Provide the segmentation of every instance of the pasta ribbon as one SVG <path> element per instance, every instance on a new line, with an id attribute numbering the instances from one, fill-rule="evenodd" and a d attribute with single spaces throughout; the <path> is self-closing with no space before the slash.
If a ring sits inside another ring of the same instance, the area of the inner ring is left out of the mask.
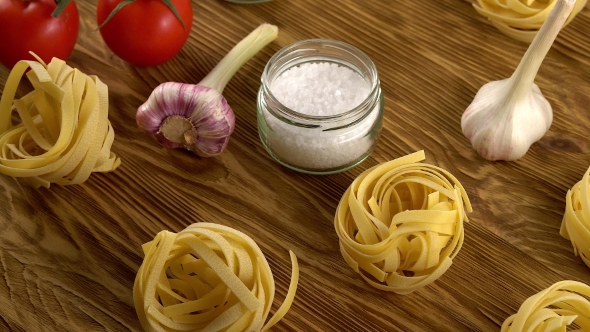
<path id="1" fill-rule="evenodd" d="M 275 288 L 274 279 L 267 260 L 258 246 L 250 237 L 234 229 L 225 226 L 209 223 L 197 223 L 189 226 L 178 234 L 166 231 L 160 232 L 153 241 L 143 245 L 145 257 L 138 271 L 134 285 L 134 300 L 137 313 L 145 332 L 200 331 L 265 331 L 278 322 L 288 311 L 294 299 L 299 277 L 299 270 L 296 256 L 290 251 L 292 266 L 291 280 L 285 300 L 271 319 L 263 326 L 267 318 L 274 298 Z"/>
<path id="2" fill-rule="evenodd" d="M 571 241 L 576 256 L 580 256 L 585 264 L 590 268 L 590 167 L 584 175 L 581 181 L 574 185 L 566 194 L 566 206 L 564 215 L 561 226 L 560 233 L 563 237 Z"/>
<path id="3" fill-rule="evenodd" d="M 114 131 L 108 119 L 108 88 L 95 76 L 87 76 L 77 69 L 73 69 L 60 59 L 55 58 L 47 65 L 37 57 L 38 61 L 19 61 L 9 74 L 5 88 L 0 101 L 0 173 L 11 176 L 24 178 L 35 187 L 49 187 L 52 182 L 61 185 L 79 184 L 87 180 L 92 172 L 108 172 L 117 168 L 121 161 L 110 151 L 114 138 Z M 35 89 L 20 99 L 14 99 L 18 85 L 27 68 L 31 69 L 26 75 Z M 15 109 L 21 122 L 14 126 L 11 118 Z"/>
<path id="4" fill-rule="evenodd" d="M 536 34 L 543 24 L 551 11 L 555 5 L 557 0 L 548 0 L 544 1 L 534 0 L 478 0 L 473 5 L 476 11 L 480 14 L 488 18 L 495 27 L 507 36 L 520 41 L 530 43 L 534 38 Z M 571 22 L 578 13 L 583 9 L 588 0 L 577 0 L 571 13 L 564 26 Z"/>
<path id="5" fill-rule="evenodd" d="M 568 325 L 575 324 L 580 328 L 572 331 L 590 331 L 590 303 L 588 299 L 590 296 L 590 287 L 584 283 L 566 280 L 554 284 L 548 288 L 530 297 L 522 304 L 517 313 L 506 319 L 502 325 L 501 332 L 544 332 L 565 331 Z"/>
<path id="6" fill-rule="evenodd" d="M 463 220 L 468 221 L 464 207 L 468 212 L 472 212 L 471 204 L 464 189 L 454 176 L 443 169 L 419 162 L 425 159 L 424 151 L 420 151 L 382 164 L 367 170 L 354 180 L 343 196 L 337 208 L 335 219 L 335 228 L 340 241 L 340 250 L 346 262 L 370 284 L 378 289 L 395 292 L 399 294 L 407 294 L 436 280 L 451 266 L 452 260 L 458 253 L 463 243 L 464 235 Z"/>

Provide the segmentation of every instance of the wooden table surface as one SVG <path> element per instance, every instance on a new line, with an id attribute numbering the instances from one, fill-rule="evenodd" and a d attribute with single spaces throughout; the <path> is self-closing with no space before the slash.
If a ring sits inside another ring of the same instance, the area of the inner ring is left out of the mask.
<path id="1" fill-rule="evenodd" d="M 95 1 L 79 1 L 81 28 L 78 43 L 68 63 L 88 74 L 97 74 L 109 87 L 109 117 L 117 135 L 112 149 L 123 161 L 114 173 L 96 173 L 82 185 L 34 189 L 11 177 L 0 176 L 0 331 L 140 331 L 141 327 L 133 306 L 132 285 L 143 256 L 140 246 L 162 230 L 179 231 L 194 222 L 213 222 L 237 228 L 254 238 L 268 259 L 278 288 L 271 314 L 284 299 L 291 274 L 289 248 L 299 256 L 301 272 L 296 298 L 287 316 L 272 330 L 285 331 L 499 331 L 499 326 L 526 298 L 560 280 L 569 279 L 590 283 L 590 270 L 573 252 L 570 242 L 559 235 L 567 190 L 579 181 L 590 164 L 589 120 L 590 90 L 590 8 L 585 8 L 558 38 L 541 67 L 536 82 L 553 107 L 554 121 L 546 135 L 517 162 L 489 162 L 478 156 L 460 130 L 461 115 L 483 83 L 509 77 L 528 46 L 503 36 L 472 8 L 470 1 L 353 1 L 279 0 L 257 5 L 237 5 L 218 0 L 193 0 L 194 24 L 188 42 L 178 56 L 164 65 L 148 68 L 133 67 L 112 54 L 95 30 Z M 365 162 L 350 171 L 328 176 L 314 176 L 297 173 L 279 165 L 265 151 L 258 137 L 255 102 L 262 70 L 272 54 L 292 42 L 319 37 L 340 40 L 357 46 L 371 57 L 379 72 L 385 99 L 383 132 L 376 150 Z M 336 206 L 347 187 L 364 169 L 424 148 L 428 162 L 447 169 L 464 185 L 475 209 L 465 227 L 465 243 L 450 269 L 437 281 L 406 296 L 375 290 L 354 273 L 341 256 L 333 223 Z M 226 150 L 215 158 L 201 158 L 182 150 L 167 150 L 137 128 L 134 113 L 158 84 L 167 81 L 197 83 L 233 45 L 264 21 L 280 26 L 279 38 L 242 67 L 223 92 L 236 114 L 236 129 Z M 9 70 L 0 67 L 0 92 L 4 87 Z M 30 89 L 23 83 L 19 96 Z"/>

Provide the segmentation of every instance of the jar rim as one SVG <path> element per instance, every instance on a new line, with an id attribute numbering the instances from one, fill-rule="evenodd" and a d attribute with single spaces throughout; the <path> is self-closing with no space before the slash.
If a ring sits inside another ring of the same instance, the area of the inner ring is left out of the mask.
<path id="1" fill-rule="evenodd" d="M 306 39 L 291 44 L 284 47 L 273 55 L 267 63 L 261 76 L 262 88 L 267 98 L 272 101 L 274 110 L 298 120 L 321 122 L 330 122 L 337 121 L 352 117 L 363 115 L 370 112 L 373 108 L 368 106 L 374 104 L 380 93 L 380 84 L 376 67 L 368 55 L 358 48 L 350 44 L 340 41 L 328 39 Z M 273 94 L 268 83 L 271 69 L 281 58 L 293 51 L 299 49 L 303 49 L 307 45 L 314 45 L 316 50 L 323 48 L 335 48 L 355 57 L 367 68 L 370 75 L 370 91 L 365 99 L 357 106 L 347 111 L 338 114 L 321 116 L 302 113 L 294 110 L 286 106 L 277 99 Z"/>

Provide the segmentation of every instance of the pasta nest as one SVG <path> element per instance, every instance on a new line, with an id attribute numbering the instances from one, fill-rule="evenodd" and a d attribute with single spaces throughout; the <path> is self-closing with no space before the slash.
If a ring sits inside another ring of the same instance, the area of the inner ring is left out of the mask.
<path id="1" fill-rule="evenodd" d="M 52 182 L 62 185 L 78 184 L 87 180 L 92 172 L 108 172 L 117 168 L 121 161 L 110 151 L 114 138 L 114 131 L 108 119 L 108 87 L 95 76 L 88 76 L 55 57 L 47 66 L 43 61 L 19 61 L 9 74 L 6 85 L 0 101 L 0 173 L 15 177 L 22 177 L 35 187 L 49 187 Z M 30 66 L 30 70 L 26 75 L 35 89 L 20 99 L 14 99 L 21 78 Z M 14 126 L 11 118 L 14 109 L 20 117 L 20 123 Z"/>
<path id="2" fill-rule="evenodd" d="M 136 311 L 144 330 L 148 332 L 155 331 L 264 331 L 272 326 L 284 316 L 292 304 L 297 287 L 299 272 L 296 256 L 291 252 L 292 270 L 291 282 L 285 300 L 272 318 L 263 326 L 274 298 L 275 286 L 272 273 L 265 257 L 257 245 L 251 238 L 236 230 L 225 226 L 208 223 L 195 223 L 177 234 L 167 231 L 160 232 L 153 241 L 143 245 L 145 257 L 137 273 L 134 285 L 134 299 Z"/>
<path id="3" fill-rule="evenodd" d="M 534 38 L 558 0 L 547 0 L 543 1 L 537 0 L 478 0 L 473 5 L 478 13 L 488 18 L 495 27 L 507 36 L 520 41 L 530 43 Z M 578 13 L 583 9 L 586 4 L 587 0 L 577 0 L 571 13 L 564 26 L 571 22 Z"/>
<path id="4" fill-rule="evenodd" d="M 588 299 L 590 296 L 590 287 L 584 283 L 566 280 L 554 284 L 548 288 L 532 296 L 523 302 L 517 313 L 506 319 L 502 325 L 501 332 L 524 332 L 528 331 L 541 332 L 566 331 L 566 327 L 572 323 L 577 325 L 581 329 L 571 330 L 571 332 L 580 331 L 590 331 L 590 303 Z"/>
<path id="5" fill-rule="evenodd" d="M 458 253 L 463 243 L 464 235 L 463 220 L 468 221 L 464 207 L 468 212 L 472 211 L 466 192 L 456 178 L 442 168 L 418 162 L 426 159 L 423 150 L 410 155 L 390 161 L 367 170 L 354 180 L 343 196 L 336 211 L 335 226 L 340 242 L 340 250 L 346 262 L 370 284 L 379 289 L 403 294 L 407 294 L 436 280 L 451 266 L 452 260 Z"/>
<path id="6" fill-rule="evenodd" d="M 569 190 L 566 195 L 566 206 L 564 215 L 561 226 L 560 233 L 563 237 L 571 241 L 576 256 L 579 255 L 585 264 L 590 267 L 590 177 L 590 167 L 584 175 L 582 179 Z"/>

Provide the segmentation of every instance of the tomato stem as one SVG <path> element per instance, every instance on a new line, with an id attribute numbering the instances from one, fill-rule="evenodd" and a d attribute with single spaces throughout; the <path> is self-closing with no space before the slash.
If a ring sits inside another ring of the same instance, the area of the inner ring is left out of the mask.
<path id="1" fill-rule="evenodd" d="M 56 7 L 52 14 L 52 17 L 56 18 L 60 16 L 60 14 L 64 11 L 65 7 L 73 0 L 54 0 L 56 4 Z"/>

